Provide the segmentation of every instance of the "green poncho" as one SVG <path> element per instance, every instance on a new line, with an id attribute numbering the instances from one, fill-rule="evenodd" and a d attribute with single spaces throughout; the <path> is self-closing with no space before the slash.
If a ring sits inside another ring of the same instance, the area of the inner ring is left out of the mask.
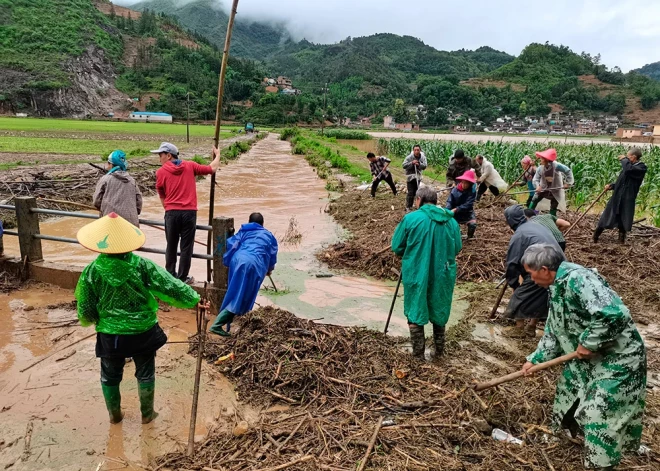
<path id="1" fill-rule="evenodd" d="M 118 255 L 109 255 L 101 254 L 83 270 L 75 291 L 78 315 L 81 325 L 86 326 L 96 324 L 96 332 L 114 335 L 132 335 L 146 332 L 157 323 L 158 298 L 176 307 L 185 308 L 192 308 L 199 302 L 200 296 L 189 286 L 173 277 L 163 269 L 151 261 L 140 257 L 131 253 Z"/>
<path id="2" fill-rule="evenodd" d="M 615 466 L 621 459 L 622 452 L 637 450 L 640 444 L 646 389 L 646 355 L 644 343 L 631 318 L 628 310 L 620 298 L 597 273 L 581 266 L 564 261 L 559 267 L 554 284 L 550 288 L 550 309 L 544 334 L 535 352 L 528 357 L 528 361 L 537 364 L 575 351 L 579 344 L 598 355 L 590 360 L 573 360 L 566 364 L 558 381 L 553 413 L 554 424 L 557 429 L 575 402 L 580 401 L 573 416 L 583 430 L 585 438 L 585 464 L 587 468 Z"/>
<path id="3" fill-rule="evenodd" d="M 402 257 L 402 282 L 404 286 L 404 312 L 410 324 L 425 325 L 430 321 L 434 324 L 441 326 L 446 325 L 450 314 L 454 287 L 456 279 L 456 257 L 462 248 L 460 228 L 451 211 L 432 205 L 426 204 L 418 210 L 406 215 L 396 229 L 392 239 L 392 251 Z"/>

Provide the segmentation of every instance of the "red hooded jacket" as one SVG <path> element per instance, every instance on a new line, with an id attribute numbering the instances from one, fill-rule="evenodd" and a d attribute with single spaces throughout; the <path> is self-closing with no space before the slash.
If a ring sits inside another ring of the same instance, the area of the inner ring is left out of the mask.
<path id="1" fill-rule="evenodd" d="M 175 165 L 172 161 L 167 161 L 156 173 L 156 188 L 159 195 L 164 201 L 164 206 L 166 211 L 173 210 L 197 210 L 196 176 L 201 175 L 209 175 L 213 173 L 213 169 L 207 165 L 201 165 L 191 161 L 180 161 L 179 165 Z"/>

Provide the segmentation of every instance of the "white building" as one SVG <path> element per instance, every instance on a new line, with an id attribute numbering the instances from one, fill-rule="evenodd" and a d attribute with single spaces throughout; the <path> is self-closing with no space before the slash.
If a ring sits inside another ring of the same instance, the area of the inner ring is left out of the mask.
<path id="1" fill-rule="evenodd" d="M 129 116 L 130 119 L 133 120 L 145 122 L 158 122 L 173 123 L 172 115 L 166 113 L 156 112 L 147 112 L 138 111 L 132 112 Z"/>

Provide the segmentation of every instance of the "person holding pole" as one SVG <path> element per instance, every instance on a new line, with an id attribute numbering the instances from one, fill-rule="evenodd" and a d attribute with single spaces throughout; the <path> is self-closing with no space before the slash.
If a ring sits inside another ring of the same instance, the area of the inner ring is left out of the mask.
<path id="1" fill-rule="evenodd" d="M 197 219 L 197 199 L 196 176 L 215 174 L 220 166 L 220 153 L 217 147 L 213 148 L 213 161 L 208 165 L 201 165 L 194 162 L 180 159 L 177 147 L 170 143 L 163 142 L 157 151 L 152 149 L 151 153 L 159 155 L 161 166 L 156 172 L 156 188 L 165 211 L 166 253 L 166 270 L 172 275 L 189 284 L 193 283 L 194 279 L 188 276 L 190 270 Z M 177 272 L 177 253 L 180 244 L 179 268 Z"/>
<path id="2" fill-rule="evenodd" d="M 557 162 L 557 151 L 552 148 L 535 154 L 541 160 L 541 164 L 536 173 L 533 182 L 535 189 L 535 193 L 529 206 L 529 209 L 535 209 L 539 202 L 544 199 L 550 200 L 550 214 L 555 216 L 560 205 L 565 212 L 565 190 L 571 187 L 574 183 L 574 178 L 571 168 Z"/>
<path id="3" fill-rule="evenodd" d="M 521 370 L 525 375 L 532 366 L 576 351 L 578 358 L 565 363 L 557 384 L 553 413 L 554 427 L 568 429 L 574 437 L 580 428 L 584 436 L 584 464 L 587 469 L 612 470 L 620 463 L 623 453 L 638 451 L 642 434 L 642 419 L 645 407 L 647 366 L 645 345 L 623 301 L 596 271 L 565 261 L 563 254 L 554 245 L 539 244 L 528 247 L 522 259 L 525 269 L 540 287 L 549 288 L 549 312 L 544 334 L 535 352 L 528 356 Z"/>
<path id="4" fill-rule="evenodd" d="M 627 154 L 618 156 L 622 169 L 616 182 L 606 186 L 606 189 L 614 191 L 600 219 L 596 230 L 593 235 L 593 239 L 596 244 L 604 230 L 618 228 L 619 232 L 619 240 L 621 244 L 625 243 L 626 233 L 631 231 L 634 217 L 636 199 L 648 168 L 645 163 L 641 162 L 642 150 L 634 146 Z"/>
<path id="5" fill-rule="evenodd" d="M 503 317 L 515 319 L 516 326 L 506 331 L 508 337 L 520 338 L 536 336 L 536 326 L 539 320 L 544 320 L 547 316 L 548 308 L 547 304 L 548 294 L 547 289 L 540 287 L 533 282 L 524 267 L 521 260 L 527 248 L 532 245 L 540 243 L 553 244 L 561 251 L 551 231 L 542 225 L 528 222 L 521 205 L 515 205 L 507 208 L 504 213 L 508 225 L 514 232 L 509 244 L 505 262 L 506 269 L 505 276 L 507 284 L 514 290 L 506 309 Z"/>
<path id="6" fill-rule="evenodd" d="M 446 187 L 455 187 L 458 183 L 458 177 L 462 176 L 466 172 L 472 168 L 479 179 L 482 175 L 481 172 L 481 168 L 478 162 L 466 156 L 462 149 L 457 149 L 450 161 L 446 174 Z"/>
<path id="7" fill-rule="evenodd" d="M 424 327 L 430 321 L 433 325 L 433 334 L 436 358 L 444 354 L 445 328 L 450 315 L 454 287 L 456 280 L 456 257 L 462 248 L 460 229 L 451 211 L 437 206 L 437 193 L 429 187 L 423 187 L 416 192 L 415 205 L 418 210 L 406 215 L 396 228 L 392 238 L 391 248 L 394 253 L 402 258 L 401 275 L 404 288 L 404 313 L 408 321 L 414 357 L 424 361 L 425 343 Z"/>
<path id="8" fill-rule="evenodd" d="M 371 197 L 375 199 L 376 191 L 381 181 L 385 181 L 390 187 L 394 195 L 397 196 L 397 190 L 391 174 L 388 169 L 391 162 L 391 160 L 383 156 L 376 157 L 375 153 L 369 152 L 366 156 L 370 163 L 370 168 L 373 178 L 373 182 L 371 188 Z"/>
<path id="9" fill-rule="evenodd" d="M 499 173 L 492 163 L 482 155 L 477 155 L 475 159 L 481 170 L 481 175 L 478 180 L 479 184 L 476 200 L 477 202 L 481 200 L 482 196 L 489 190 L 496 197 L 500 195 L 500 192 L 503 192 L 507 190 L 507 184 L 501 177 Z"/>
<path id="10" fill-rule="evenodd" d="M 421 150 L 420 145 L 415 145 L 412 152 L 405 158 L 402 166 L 405 171 L 407 183 L 406 213 L 407 212 L 411 211 L 414 203 L 416 194 L 422 177 L 422 171 L 427 168 L 427 159 L 425 155 Z"/>
<path id="11" fill-rule="evenodd" d="M 519 186 L 527 186 L 529 192 L 529 196 L 524 206 L 528 209 L 530 205 L 535 194 L 535 187 L 533 182 L 537 169 L 531 157 L 526 154 L 520 163 L 524 171 L 522 176 L 522 180 Z"/>
<path id="12" fill-rule="evenodd" d="M 75 290 L 78 318 L 83 328 L 94 324 L 97 333 L 96 354 L 101 363 L 101 386 L 111 424 L 120 423 L 123 418 L 120 389 L 126 357 L 134 360 L 143 425 L 150 422 L 158 415 L 154 410 L 155 378 L 155 363 L 156 351 L 166 343 L 167 337 L 159 325 L 157 315 L 159 300 L 180 308 L 193 308 L 199 303 L 200 297 L 192 288 L 174 277 L 150 260 L 142 258 L 132 253 L 144 245 L 146 238 L 142 231 L 115 213 L 111 213 L 79 229 L 76 237 L 82 246 L 100 255 L 83 269 Z M 208 305 L 200 305 L 200 309 L 206 309 Z"/>
<path id="13" fill-rule="evenodd" d="M 236 315 L 242 315 L 253 309 L 260 287 L 266 276 L 270 276 L 277 262 L 278 244 L 274 235 L 263 227 L 264 219 L 260 213 L 251 213 L 248 224 L 243 224 L 238 233 L 227 240 L 226 252 L 223 257 L 223 262 L 229 269 L 228 287 L 218 315 L 209 331 L 220 336 L 229 336 L 229 329 L 224 331 L 223 326 L 230 325 Z"/>
<path id="14" fill-rule="evenodd" d="M 475 186 L 477 179 L 476 173 L 472 170 L 469 170 L 457 178 L 458 185 L 453 187 L 446 203 L 446 209 L 452 211 L 455 219 L 460 225 L 466 224 L 467 228 L 467 239 L 470 240 L 474 239 L 477 223 L 476 214 L 474 210 L 474 205 L 477 192 Z"/>

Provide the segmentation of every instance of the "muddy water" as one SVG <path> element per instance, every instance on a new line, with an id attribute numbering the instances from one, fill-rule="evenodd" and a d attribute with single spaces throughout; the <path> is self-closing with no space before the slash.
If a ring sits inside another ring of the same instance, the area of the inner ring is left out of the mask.
<path id="1" fill-rule="evenodd" d="M 142 469 L 153 456 L 184 448 L 187 442 L 189 417 L 193 385 L 194 359 L 187 354 L 187 344 L 168 344 L 158 352 L 156 406 L 160 415 L 151 425 L 141 425 L 133 363 L 127 363 L 122 384 L 122 404 L 126 419 L 119 425 L 109 425 L 99 382 L 99 362 L 94 353 L 95 336 L 68 348 L 63 348 L 94 331 L 76 326 L 51 328 L 62 322 L 76 319 L 76 311 L 51 305 L 74 300 L 72 292 L 47 286 L 36 286 L 0 298 L 0 422 L 0 468 L 27 470 L 63 469 L 132 470 Z M 237 403 L 231 384 L 208 370 L 203 378 L 196 436 L 200 440 L 211 427 L 228 428 L 234 423 L 234 412 L 251 422 L 257 419 L 256 412 Z M 195 329 L 194 313 L 172 309 L 159 315 L 160 321 L 171 342 L 184 339 Z M 21 373 L 23 369 L 50 353 L 60 351 L 40 364 Z"/>
<path id="2" fill-rule="evenodd" d="M 342 139 L 337 141 L 339 143 L 352 146 L 361 151 L 365 153 L 365 154 L 370 152 L 377 153 L 377 139 L 365 140 Z"/>

